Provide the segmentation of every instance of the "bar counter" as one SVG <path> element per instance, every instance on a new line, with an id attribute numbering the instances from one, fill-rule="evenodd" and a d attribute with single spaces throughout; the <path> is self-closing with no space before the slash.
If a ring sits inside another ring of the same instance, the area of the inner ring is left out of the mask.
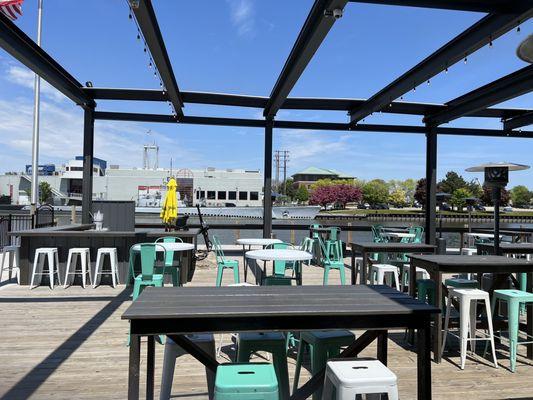
<path id="1" fill-rule="evenodd" d="M 129 249 L 133 244 L 147 242 L 154 242 L 157 238 L 165 236 L 175 236 L 181 238 L 184 242 L 194 244 L 195 250 L 181 253 L 182 265 L 180 276 L 181 282 L 189 282 L 194 274 L 195 264 L 194 254 L 197 244 L 197 237 L 201 230 L 194 228 L 180 231 L 166 232 L 162 229 L 135 229 L 135 231 L 96 231 L 93 224 L 76 224 L 11 232 L 10 235 L 18 237 L 20 242 L 20 285 L 29 285 L 35 252 L 38 247 L 54 247 L 58 248 L 60 278 L 63 283 L 69 248 L 81 247 L 90 248 L 91 260 L 91 269 L 94 273 L 96 257 L 98 248 L 107 247 L 117 247 L 119 266 L 119 275 L 120 283 L 124 283 L 128 275 L 129 257 Z M 102 276 L 102 284 L 108 283 L 107 276 Z M 105 270 L 109 268 L 106 259 Z M 47 281 L 44 275 L 42 285 Z M 136 266 L 135 270 L 140 270 L 140 266 Z"/>

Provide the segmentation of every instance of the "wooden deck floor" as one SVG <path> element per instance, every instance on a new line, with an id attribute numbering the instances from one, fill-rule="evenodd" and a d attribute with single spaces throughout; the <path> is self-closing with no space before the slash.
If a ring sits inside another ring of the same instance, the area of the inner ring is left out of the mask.
<path id="1" fill-rule="evenodd" d="M 59 287 L 52 291 L 43 286 L 30 291 L 26 288 L 4 283 L 5 275 L 0 288 L 0 399 L 125 399 L 127 392 L 128 349 L 126 345 L 128 324 L 119 318 L 130 302 L 129 294 L 123 286 L 116 289 L 105 287 L 83 289 L 77 286 L 66 289 Z M 464 372 L 457 367 L 459 357 L 456 349 L 439 365 L 433 365 L 433 387 L 434 399 L 533 399 L 533 363 L 528 364 L 522 357 L 516 373 L 509 373 L 506 347 L 502 346 L 497 350 L 501 365 L 499 369 L 492 368 L 490 361 L 469 357 Z M 416 356 L 403 341 L 403 332 L 394 332 L 390 335 L 389 352 L 389 366 L 399 377 L 400 395 L 402 399 L 414 399 L 416 392 Z M 172 398 L 183 399 L 206 399 L 205 375 L 203 367 L 190 356 L 183 356 L 180 360 L 175 374 Z M 211 259 L 198 267 L 191 286 L 214 285 L 215 270 Z M 321 284 L 322 269 L 311 267 L 304 271 L 305 284 Z M 163 347 L 156 344 L 156 398 L 158 395 Z M 233 353 L 229 335 L 225 335 L 222 361 Z M 292 380 L 295 361 L 293 355 L 288 362 Z M 375 356 L 375 348 L 369 348 L 363 355 Z M 338 283 L 338 277 L 333 272 L 330 284 Z M 310 377 L 304 369 L 301 384 Z"/>

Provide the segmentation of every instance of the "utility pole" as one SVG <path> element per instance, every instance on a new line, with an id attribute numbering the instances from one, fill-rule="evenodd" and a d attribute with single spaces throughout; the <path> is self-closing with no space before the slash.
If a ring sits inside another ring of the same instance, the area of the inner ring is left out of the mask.
<path id="1" fill-rule="evenodd" d="M 280 175 L 280 151 L 278 150 L 276 150 L 274 156 L 275 169 L 276 173 L 275 178 L 276 189 L 279 193 L 280 183 L 280 179 L 279 181 Z"/>
<path id="2" fill-rule="evenodd" d="M 287 184 L 286 180 L 287 172 L 287 164 L 289 160 L 289 151 L 286 150 L 282 152 L 283 164 L 283 172 L 284 178 L 283 176 L 284 182 L 284 190 L 283 190 L 285 197 L 287 194 Z"/>
<path id="3" fill-rule="evenodd" d="M 32 171 L 31 194 L 31 213 L 36 214 L 37 205 L 39 198 L 38 169 L 39 143 L 39 128 L 40 106 L 40 78 L 38 74 L 35 74 L 34 81 L 34 106 L 33 125 L 32 148 Z M 43 0 L 38 0 L 38 13 L 37 36 L 37 45 L 41 48 L 42 17 L 42 10 Z"/>

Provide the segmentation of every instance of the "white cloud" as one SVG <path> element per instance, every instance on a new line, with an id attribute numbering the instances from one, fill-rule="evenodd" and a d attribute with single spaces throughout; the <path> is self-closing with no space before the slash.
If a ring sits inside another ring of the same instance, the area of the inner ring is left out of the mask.
<path id="1" fill-rule="evenodd" d="M 255 9 L 254 4 L 252 0 L 227 0 L 228 5 L 229 3 L 232 24 L 237 28 L 237 31 L 240 36 L 245 36 L 252 37 L 255 33 L 256 20 L 255 19 Z"/>
<path id="2" fill-rule="evenodd" d="M 34 80 L 35 74 L 30 70 L 26 68 L 18 66 L 12 65 L 8 67 L 6 77 L 10 82 L 33 90 L 34 86 Z M 41 94 L 56 102 L 61 102 L 67 98 L 60 92 L 45 81 L 41 78 Z"/>

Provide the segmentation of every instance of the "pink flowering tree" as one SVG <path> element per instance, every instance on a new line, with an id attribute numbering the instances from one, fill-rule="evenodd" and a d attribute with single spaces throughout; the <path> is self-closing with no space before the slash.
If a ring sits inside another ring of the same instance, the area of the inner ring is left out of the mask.
<path id="1" fill-rule="evenodd" d="M 309 203 L 313 205 L 320 205 L 323 207 L 333 203 L 340 205 L 343 209 L 348 202 L 356 202 L 362 200 L 362 193 L 359 187 L 347 184 L 333 184 L 331 185 L 315 187 L 310 197 Z"/>

